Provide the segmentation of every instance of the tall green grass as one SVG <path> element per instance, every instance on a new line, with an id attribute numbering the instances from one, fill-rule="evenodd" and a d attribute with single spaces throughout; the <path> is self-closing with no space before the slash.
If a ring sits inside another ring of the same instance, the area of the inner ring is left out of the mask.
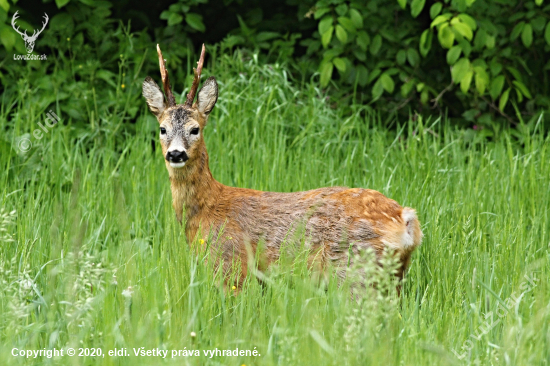
<path id="1" fill-rule="evenodd" d="M 295 191 L 335 185 L 374 188 L 403 204 L 417 209 L 425 236 L 422 246 L 415 252 L 401 296 L 376 305 L 352 300 L 348 291 L 331 283 L 325 289 L 313 284 L 306 271 L 285 263 L 269 272 L 263 286 L 252 275 L 237 297 L 219 288 L 219 279 L 190 248 L 172 210 L 169 182 L 157 141 L 158 123 L 146 110 L 145 101 L 139 101 L 142 113 L 132 129 L 114 115 L 94 116 L 92 107 L 87 116 L 96 122 L 87 130 L 73 129 L 68 116 L 60 115 L 63 123 L 51 128 L 26 154 L 17 150 L 17 138 L 33 131 L 45 116 L 24 100 L 2 100 L 0 126 L 6 135 L 0 146 L 0 205 L 4 210 L 0 220 L 0 364 L 81 365 L 153 365 L 165 363 L 199 365 L 423 365 L 461 364 L 546 365 L 550 363 L 549 223 L 550 193 L 549 139 L 542 122 L 513 131 L 502 131 L 490 141 L 475 131 L 454 129 L 442 119 L 404 121 L 389 131 L 357 104 L 348 109 L 328 107 L 321 92 L 308 82 L 296 87 L 278 65 L 264 66 L 222 56 L 209 70 L 220 83 L 220 97 L 205 133 L 213 175 L 224 184 L 270 191 Z M 37 349 L 100 347 L 104 353 L 126 347 L 129 357 L 62 357 L 25 360 L 11 355 L 12 349 Z M 133 348 L 202 351 L 200 357 L 134 357 Z M 203 349 L 256 349 L 261 356 L 215 357 L 202 356 Z M 511 295 L 518 300 L 510 310 L 497 313 L 500 304 L 510 304 Z M 525 274 L 538 279 L 534 288 L 525 288 Z M 139 93 L 139 81 L 127 88 L 124 93 Z"/>

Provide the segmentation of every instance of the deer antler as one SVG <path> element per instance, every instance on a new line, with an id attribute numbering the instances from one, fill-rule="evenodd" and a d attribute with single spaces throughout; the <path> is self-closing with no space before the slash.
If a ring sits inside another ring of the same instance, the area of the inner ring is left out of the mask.
<path id="1" fill-rule="evenodd" d="M 203 43 L 201 53 L 198 63 L 197 61 L 197 68 L 193 68 L 194 75 L 194 79 L 190 90 L 188 94 L 187 93 L 187 98 L 185 103 L 184 105 L 188 107 L 191 107 L 193 103 L 199 84 L 204 61 L 205 51 L 205 46 Z"/>
<path id="2" fill-rule="evenodd" d="M 43 31 L 48 23 L 49 19 L 48 15 L 45 13 L 44 17 L 45 19 L 45 23 L 44 21 L 43 26 L 41 30 L 36 33 L 36 30 L 34 30 L 33 35 L 29 38 L 36 39 L 39 34 Z"/>
<path id="3" fill-rule="evenodd" d="M 168 105 L 168 107 L 176 106 L 175 98 L 172 92 L 169 79 L 168 72 L 165 65 L 165 61 L 162 55 L 159 45 L 157 43 L 157 51 L 159 59 L 159 65 L 164 89 Z"/>
<path id="4" fill-rule="evenodd" d="M 28 38 L 28 34 L 27 36 L 26 31 L 25 29 L 24 33 L 23 33 L 19 31 L 19 27 L 16 27 L 15 20 L 19 18 L 18 13 L 18 11 L 16 11 L 12 18 L 12 22 L 11 23 L 14 30 L 18 33 L 25 38 Z"/>

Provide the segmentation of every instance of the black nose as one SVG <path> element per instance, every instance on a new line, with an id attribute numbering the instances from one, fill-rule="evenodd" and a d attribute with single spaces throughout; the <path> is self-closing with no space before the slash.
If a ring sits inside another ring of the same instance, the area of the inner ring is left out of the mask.
<path id="1" fill-rule="evenodd" d="M 186 152 L 184 151 L 172 150 L 174 151 L 169 151 L 166 155 L 166 159 L 167 161 L 175 163 L 186 162 L 189 158 Z"/>

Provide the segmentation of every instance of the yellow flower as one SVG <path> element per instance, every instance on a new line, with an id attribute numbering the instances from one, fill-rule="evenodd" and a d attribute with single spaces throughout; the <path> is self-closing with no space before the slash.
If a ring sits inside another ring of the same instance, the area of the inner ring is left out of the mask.
<path id="1" fill-rule="evenodd" d="M 204 239 L 199 239 L 199 241 L 200 245 L 204 245 L 205 242 Z"/>
<path id="2" fill-rule="evenodd" d="M 122 84 L 121 87 L 122 88 L 124 89 L 125 88 L 125 84 Z"/>
<path id="3" fill-rule="evenodd" d="M 231 289 L 236 290 L 236 287 L 234 286 L 231 287 L 233 288 Z"/>

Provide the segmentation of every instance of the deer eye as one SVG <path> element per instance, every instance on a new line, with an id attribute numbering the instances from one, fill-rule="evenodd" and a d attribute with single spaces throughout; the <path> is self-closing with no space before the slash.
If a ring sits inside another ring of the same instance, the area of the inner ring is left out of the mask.
<path id="1" fill-rule="evenodd" d="M 194 128 L 189 132 L 193 135 L 198 135 L 199 131 L 199 129 L 200 128 L 196 127 Z"/>
<path id="2" fill-rule="evenodd" d="M 164 134 L 162 135 L 166 134 L 166 129 L 163 127 L 161 127 L 160 130 L 161 134 Z"/>

